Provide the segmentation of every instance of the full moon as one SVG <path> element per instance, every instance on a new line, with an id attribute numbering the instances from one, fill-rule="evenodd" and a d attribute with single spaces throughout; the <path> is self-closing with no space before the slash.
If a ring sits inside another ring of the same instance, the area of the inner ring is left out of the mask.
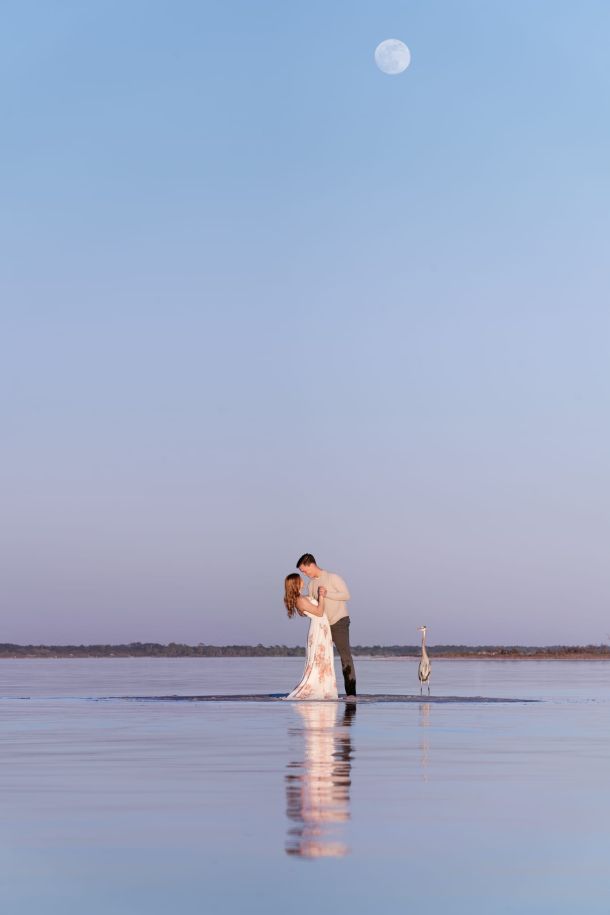
<path id="1" fill-rule="evenodd" d="M 381 42 L 375 50 L 375 61 L 379 69 L 386 74 L 391 75 L 398 75 L 408 68 L 411 60 L 411 54 L 409 48 L 401 41 L 397 39 L 388 39 Z"/>

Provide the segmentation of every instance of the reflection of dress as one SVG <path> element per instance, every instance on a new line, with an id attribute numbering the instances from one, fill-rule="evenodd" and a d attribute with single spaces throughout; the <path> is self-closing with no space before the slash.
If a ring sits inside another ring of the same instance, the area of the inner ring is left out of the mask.
<path id="1" fill-rule="evenodd" d="M 286 776 L 287 814 L 292 824 L 288 833 L 285 851 L 290 855 L 307 858 L 340 857 L 348 854 L 344 831 L 350 815 L 351 756 L 352 752 L 349 728 L 356 710 L 356 703 L 346 706 L 342 721 L 338 721 L 338 704 L 304 703 L 294 707 L 302 720 L 302 727 L 292 728 L 290 733 L 299 739 L 298 759 L 288 765 L 289 771 Z"/>
<path id="2" fill-rule="evenodd" d="M 285 699 L 336 700 L 338 696 L 335 674 L 332 642 L 330 626 L 326 616 L 319 617 L 305 611 L 305 615 L 311 618 L 307 641 L 307 652 L 305 668 L 302 680 Z M 317 605 L 315 600 L 310 601 Z"/>

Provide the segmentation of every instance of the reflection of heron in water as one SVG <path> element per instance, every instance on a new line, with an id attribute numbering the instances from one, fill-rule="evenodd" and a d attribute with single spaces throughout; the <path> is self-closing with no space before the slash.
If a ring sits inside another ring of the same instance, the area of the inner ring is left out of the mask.
<path id="1" fill-rule="evenodd" d="M 341 825 L 349 820 L 352 748 L 349 728 L 356 712 L 356 703 L 347 702 L 340 721 L 338 703 L 304 702 L 294 704 L 302 719 L 303 727 L 291 729 L 292 734 L 304 740 L 299 753 L 300 760 L 289 764 L 290 772 L 286 775 L 287 817 L 296 824 L 289 831 L 286 847 L 287 854 L 303 857 L 335 857 L 347 855 L 348 849 L 340 835 Z"/>
<path id="2" fill-rule="evenodd" d="M 420 682 L 420 696 L 423 691 L 423 684 L 427 682 L 428 690 L 428 696 L 430 693 L 430 685 L 431 663 L 426 650 L 425 641 L 427 626 L 418 627 L 418 631 L 422 631 L 422 654 L 418 669 L 418 678 Z"/>
<path id="3" fill-rule="evenodd" d="M 430 715 L 431 703 L 425 702 L 419 705 L 419 725 L 421 729 L 420 741 L 422 776 L 424 781 L 428 781 L 429 747 L 429 742 L 427 730 L 430 724 Z"/>

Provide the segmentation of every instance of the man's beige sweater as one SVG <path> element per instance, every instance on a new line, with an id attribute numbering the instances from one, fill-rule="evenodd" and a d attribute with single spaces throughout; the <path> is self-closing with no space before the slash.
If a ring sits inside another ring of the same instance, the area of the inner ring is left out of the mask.
<path id="1" fill-rule="evenodd" d="M 327 594 L 325 600 L 325 615 L 332 626 L 339 620 L 350 615 L 349 614 L 346 602 L 351 597 L 346 584 L 340 576 L 322 569 L 319 577 L 310 579 L 308 589 L 308 593 L 310 597 L 318 598 L 318 590 L 321 585 L 327 589 Z"/>

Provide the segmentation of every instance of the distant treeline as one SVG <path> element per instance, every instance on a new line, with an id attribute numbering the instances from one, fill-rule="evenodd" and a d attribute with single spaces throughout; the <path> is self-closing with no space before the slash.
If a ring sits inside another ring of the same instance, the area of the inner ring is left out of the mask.
<path id="1" fill-rule="evenodd" d="M 128 644 L 110 645 L 19 645 L 8 643 L 0 644 L 0 658 L 31 658 L 176 657 L 304 657 L 304 647 L 249 645 L 214 646 L 201 643 L 195 646 L 172 642 L 168 644 L 133 642 Z M 495 658 L 499 659 L 522 658 L 536 659 L 553 658 L 593 658 L 610 659 L 610 645 L 602 644 L 582 646 L 486 646 L 446 645 L 428 646 L 427 650 L 431 657 L 460 658 Z M 357 656 L 380 657 L 417 657 L 421 653 L 418 645 L 398 645 L 386 646 L 376 645 L 372 646 L 352 646 L 352 653 Z"/>

